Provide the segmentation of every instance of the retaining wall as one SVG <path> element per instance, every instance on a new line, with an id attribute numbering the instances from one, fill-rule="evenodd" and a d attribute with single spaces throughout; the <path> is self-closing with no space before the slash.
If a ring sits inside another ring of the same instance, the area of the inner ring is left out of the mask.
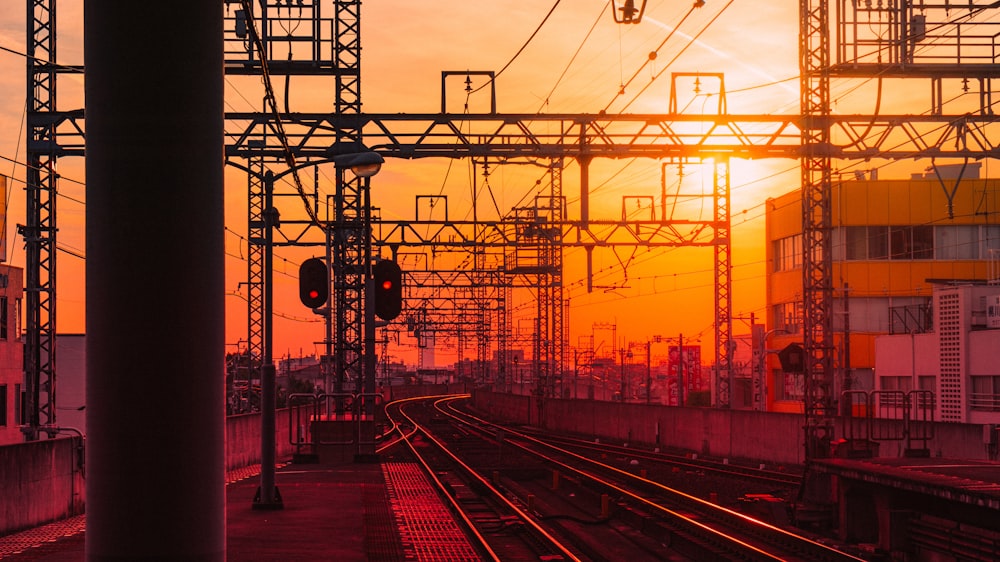
<path id="1" fill-rule="evenodd" d="M 260 413 L 227 416 L 226 421 L 225 467 L 228 471 L 260 463 L 261 439 L 260 424 Z M 290 456 L 295 452 L 289 438 L 289 410 L 281 409 L 276 411 L 275 424 L 275 440 L 276 458 L 280 460 Z"/>
<path id="2" fill-rule="evenodd" d="M 0 536 L 85 512 L 85 467 L 81 463 L 80 437 L 44 440 L 0 446 Z M 246 414 L 226 417 L 225 467 L 227 471 L 260 463 L 260 414 Z M 289 458 L 295 450 L 289 441 L 288 410 L 283 409 L 276 412 L 276 458 Z"/>
<path id="3" fill-rule="evenodd" d="M 497 419 L 538 426 L 556 431 L 630 443 L 677 448 L 707 456 L 747 459 L 757 462 L 788 464 L 804 464 L 804 416 L 796 414 L 638 404 L 578 399 L 547 399 L 539 403 L 536 397 L 497 393 L 483 388 L 472 392 L 475 407 Z M 983 425 L 936 422 L 928 426 L 930 438 L 926 444 L 932 456 L 946 458 L 991 460 L 983 441 Z M 907 446 L 904 440 L 884 440 L 880 442 L 879 457 L 901 457 Z M 877 420 L 877 434 L 903 436 L 902 423 L 895 420 Z M 836 419 L 836 438 L 844 437 L 844 420 Z M 924 447 L 924 442 L 912 441 L 910 448 Z"/>
<path id="4" fill-rule="evenodd" d="M 0 446 L 0 535 L 83 513 L 85 496 L 81 437 L 62 437 L 60 438 Z"/>

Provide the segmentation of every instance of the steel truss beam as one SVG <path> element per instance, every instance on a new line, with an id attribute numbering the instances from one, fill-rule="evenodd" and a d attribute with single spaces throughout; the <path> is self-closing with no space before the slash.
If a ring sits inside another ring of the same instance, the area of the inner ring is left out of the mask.
<path id="1" fill-rule="evenodd" d="M 445 158 L 489 157 L 495 159 L 532 158 L 712 158 L 720 156 L 747 159 L 772 158 L 804 158 L 811 154 L 840 159 L 905 159 L 939 157 L 956 158 L 1000 157 L 1000 121 L 997 116 L 985 112 L 956 115 L 925 114 L 841 115 L 730 115 L 702 116 L 659 114 L 596 115 L 590 114 L 368 114 L 341 117 L 333 114 L 288 114 L 282 116 L 296 155 L 317 159 L 330 156 L 330 143 L 339 128 L 349 126 L 362 130 L 367 145 L 387 157 L 410 158 L 440 157 Z M 244 157 L 258 153 L 247 144 L 271 129 L 273 116 L 250 113 L 229 113 L 226 118 L 242 128 L 228 131 L 227 155 Z M 814 144 L 802 145 L 803 130 L 819 129 L 829 130 L 829 138 Z"/>
<path id="2" fill-rule="evenodd" d="M 660 247 L 683 246 L 707 247 L 719 244 L 719 238 L 714 231 L 717 220 L 589 220 L 585 225 L 582 221 L 565 219 L 561 222 L 548 223 L 548 227 L 561 229 L 563 248 L 621 247 Z M 376 246 L 404 248 L 436 247 L 440 249 L 466 252 L 475 239 L 474 229 L 478 227 L 480 241 L 477 245 L 487 250 L 496 250 L 516 246 L 519 241 L 519 232 L 538 227 L 533 221 L 515 217 L 497 221 L 395 220 L 373 218 L 373 242 Z M 274 242 L 276 246 L 317 246 L 323 244 L 321 228 L 310 222 L 296 221 L 282 221 L 282 240 Z M 301 229 L 294 232 L 296 224 Z"/>
<path id="3" fill-rule="evenodd" d="M 437 114 L 360 114 L 352 117 L 327 114 L 284 113 L 279 116 L 289 134 L 291 151 L 299 160 L 327 161 L 338 151 L 330 150 L 341 127 L 360 127 L 367 146 L 390 159 L 491 157 L 495 159 L 584 157 L 669 159 L 674 158 L 713 158 L 717 156 L 746 159 L 779 158 L 798 159 L 806 157 L 806 145 L 802 145 L 802 126 L 829 128 L 831 140 L 807 147 L 811 154 L 844 160 L 1000 157 L 1000 118 L 991 112 L 981 111 L 958 114 L 851 114 L 800 116 L 751 115 L 693 116 L 681 115 L 499 114 L 495 115 Z M 272 114 L 227 112 L 226 155 L 231 158 L 265 157 L 273 161 L 284 160 L 284 151 L 277 146 L 250 144 L 273 134 L 275 118 Z M 36 123 L 52 127 L 53 136 L 34 140 L 31 145 L 56 157 L 84 155 L 84 119 L 82 110 L 38 114 Z M 459 129 L 469 123 L 485 125 L 485 131 L 473 135 Z M 698 133 L 678 135 L 663 132 L 675 128 L 698 129 Z M 716 131 L 717 137 L 700 132 L 705 128 Z M 553 135 L 547 127 L 565 131 Z M 81 73 L 81 68 L 58 67 Z"/>

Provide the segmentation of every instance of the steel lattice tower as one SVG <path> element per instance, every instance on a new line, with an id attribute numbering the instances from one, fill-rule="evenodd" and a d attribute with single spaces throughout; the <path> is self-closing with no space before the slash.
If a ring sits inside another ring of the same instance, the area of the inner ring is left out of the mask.
<path id="1" fill-rule="evenodd" d="M 831 218 L 831 160 L 829 152 L 831 133 L 826 117 L 830 114 L 830 68 L 829 7 L 827 0 L 803 0 L 800 5 L 800 101 L 803 123 L 801 130 L 803 151 L 802 168 L 803 280 L 803 334 L 805 354 L 805 386 L 804 407 L 806 419 L 806 456 L 811 458 L 821 454 L 822 443 L 832 439 L 833 395 L 832 284 L 832 258 L 830 240 Z"/>
<path id="2" fill-rule="evenodd" d="M 82 155 L 82 140 L 76 119 L 82 118 L 82 111 L 61 111 L 57 104 L 57 76 L 68 73 L 80 73 L 82 68 L 57 64 L 56 8 L 54 0 L 27 0 L 27 15 L 26 100 L 27 105 L 26 190 L 26 225 L 20 229 L 26 245 L 25 272 L 25 341 L 24 360 L 25 398 L 25 435 L 28 440 L 37 440 L 39 429 L 56 426 L 56 357 L 55 338 L 56 316 L 56 219 L 57 159 L 63 155 Z"/>
<path id="3" fill-rule="evenodd" d="M 713 164 L 713 194 L 716 243 L 713 248 L 715 273 L 715 325 L 716 405 L 723 408 L 729 408 L 731 396 L 730 387 L 731 378 L 732 338 L 732 303 L 731 299 L 732 287 L 731 279 L 732 265 L 731 218 L 730 209 L 730 178 L 728 158 L 719 157 Z"/>

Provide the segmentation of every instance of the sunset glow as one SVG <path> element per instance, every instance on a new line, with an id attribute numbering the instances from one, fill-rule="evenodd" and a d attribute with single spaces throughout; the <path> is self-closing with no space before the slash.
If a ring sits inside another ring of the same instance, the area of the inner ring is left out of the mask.
<path id="1" fill-rule="evenodd" d="M 650 2 L 641 25 L 616 26 L 603 0 L 564 3 L 538 28 L 551 6 L 507 0 L 471 3 L 378 0 L 364 3 L 362 93 L 365 113 L 431 113 L 439 111 L 445 95 L 449 112 L 483 112 L 489 108 L 488 85 L 482 77 L 470 74 L 469 94 L 462 79 L 448 80 L 442 93 L 442 71 L 503 71 L 495 80 L 496 104 L 500 113 L 666 113 L 673 95 L 682 114 L 713 115 L 722 107 L 730 114 L 789 115 L 798 112 L 797 4 L 710 2 L 699 8 L 689 3 Z M 616 324 L 618 342 L 643 341 L 653 335 L 692 334 L 712 353 L 714 320 L 711 248 L 637 248 L 595 250 L 588 281 L 584 251 L 566 250 L 564 286 L 570 302 L 571 346 L 603 323 Z M 527 201 L 548 181 L 544 167 L 528 165 L 474 165 L 466 160 L 389 160 L 372 182 L 372 198 L 380 216 L 392 220 L 413 218 L 419 195 L 446 198 L 450 217 L 470 217 L 474 211 L 481 220 L 494 220 Z M 711 216 L 711 171 L 707 164 L 666 164 L 649 159 L 595 160 L 590 168 L 590 211 L 593 217 L 613 220 L 627 214 L 667 213 L 670 218 L 700 220 Z M 767 199 L 796 189 L 800 179 L 796 160 L 731 161 L 733 316 L 764 313 L 763 205 Z M 0 14 L 0 85 L 5 93 L 0 111 L 0 172 L 11 176 L 7 231 L 9 264 L 24 266 L 23 244 L 13 225 L 23 223 L 24 10 L 8 10 Z M 83 212 L 86 199 L 82 159 L 61 159 L 60 166 L 58 332 L 84 331 Z M 323 336 L 323 319 L 302 307 L 296 298 L 297 266 L 307 257 L 322 256 L 322 248 L 279 247 L 275 252 L 275 355 L 316 355 Z M 235 350 L 246 337 L 247 178 L 237 170 L 228 169 L 226 195 L 227 341 Z M 332 79 L 294 77 L 278 104 L 303 112 L 331 111 Z M 60 2 L 59 63 L 81 65 L 81 1 Z M 226 77 L 226 106 L 229 111 L 260 111 L 263 93 L 258 77 Z M 580 214 L 579 167 L 574 159 L 566 159 L 562 189 L 571 218 Z M 450 256 L 400 255 L 403 269 L 447 264 Z M 837 97 L 836 111 L 871 111 L 871 103 L 844 95 Z M 334 168 L 321 166 L 317 179 L 321 199 L 333 191 Z M 300 201 L 278 200 L 282 219 L 305 218 Z M 60 105 L 66 108 L 82 102 L 82 87 L 61 89 Z M 673 73 L 724 75 L 724 84 L 714 77 L 670 80 Z M 909 163 L 883 169 L 882 177 L 907 174 Z M 443 216 L 444 209 L 424 198 L 426 215 Z M 516 314 L 530 325 L 532 303 Z M 455 358 L 442 348 L 436 360 L 445 364 Z M 413 349 L 401 342 L 403 356 L 412 361 Z M 904 91 L 896 95 L 902 103 L 911 95 Z"/>

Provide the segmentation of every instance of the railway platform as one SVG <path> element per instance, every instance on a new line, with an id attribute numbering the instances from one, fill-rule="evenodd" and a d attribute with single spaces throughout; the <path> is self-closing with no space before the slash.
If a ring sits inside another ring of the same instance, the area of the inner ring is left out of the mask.
<path id="1" fill-rule="evenodd" d="M 253 498 L 259 484 L 259 468 L 252 467 L 227 475 L 227 556 L 232 561 L 332 561 L 481 560 L 464 533 L 417 463 L 400 461 L 386 452 L 375 462 L 283 463 L 277 471 L 276 480 L 285 507 L 279 510 L 253 510 Z M 995 517 L 1000 504 L 1000 463 L 936 458 L 883 458 L 853 459 L 831 458 L 812 461 L 810 473 L 826 486 L 827 498 L 842 541 L 869 544 L 881 551 L 959 551 L 972 559 L 993 559 L 1000 550 L 1000 521 Z M 0 538 L 0 558 L 4 561 L 78 562 L 85 559 L 85 516 L 79 517 Z"/>
<path id="2" fill-rule="evenodd" d="M 275 481 L 283 501 L 283 510 L 253 510 L 253 498 L 259 485 L 258 470 L 245 470 L 230 476 L 227 486 L 227 556 L 229 560 L 250 561 L 329 561 L 476 560 L 480 559 L 451 515 L 416 464 L 383 458 L 380 462 L 364 463 L 285 464 L 277 470 Z M 0 559 L 7 561 L 79 562 L 85 559 L 85 516 L 69 520 L 0 538 Z"/>
<path id="3" fill-rule="evenodd" d="M 1000 463 L 980 460 L 968 460 L 927 457 L 903 457 L 899 458 L 833 458 L 813 460 L 807 471 L 813 497 L 824 496 L 836 521 L 841 540 L 857 543 L 871 543 L 886 551 L 936 549 L 946 546 L 948 550 L 977 559 L 994 559 L 1000 548 Z M 955 548 L 968 549 L 958 553 Z"/>

